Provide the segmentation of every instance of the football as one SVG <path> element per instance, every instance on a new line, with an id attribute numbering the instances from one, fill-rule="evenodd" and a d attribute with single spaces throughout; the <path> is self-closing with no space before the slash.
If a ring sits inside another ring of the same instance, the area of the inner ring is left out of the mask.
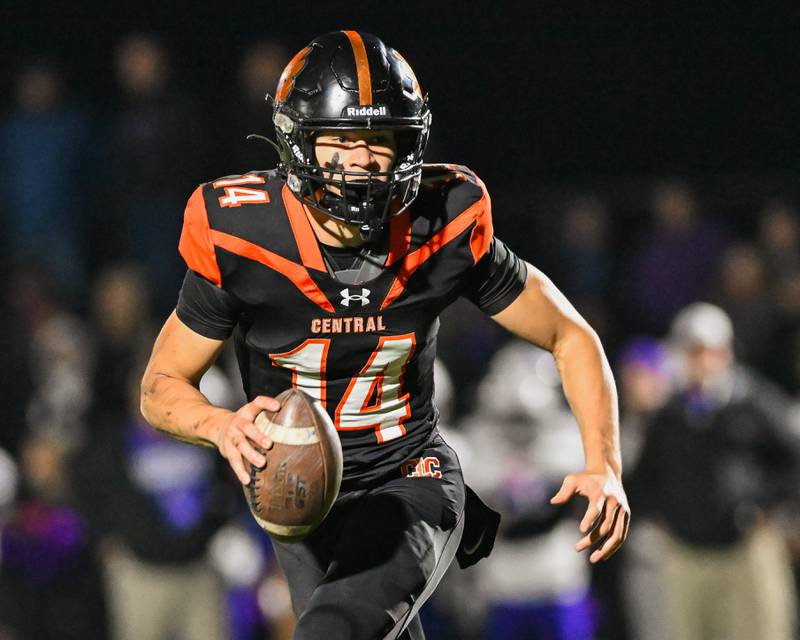
<path id="1" fill-rule="evenodd" d="M 269 451 L 259 450 L 268 460 L 264 467 L 250 466 L 250 483 L 243 487 L 252 514 L 260 526 L 272 537 L 283 542 L 294 542 L 309 534 L 326 516 L 338 494 L 343 472 L 342 450 L 338 435 L 330 418 L 319 402 L 301 390 L 289 389 L 275 397 L 282 404 L 278 412 L 262 411 L 255 420 L 256 426 L 273 440 L 273 446 Z"/>

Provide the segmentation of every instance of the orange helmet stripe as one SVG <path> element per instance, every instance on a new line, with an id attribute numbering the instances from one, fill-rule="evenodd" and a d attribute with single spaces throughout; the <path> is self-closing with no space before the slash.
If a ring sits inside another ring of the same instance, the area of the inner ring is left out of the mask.
<path id="1" fill-rule="evenodd" d="M 305 47 L 293 57 L 284 70 L 280 78 L 276 92 L 276 102 L 281 102 L 285 100 L 293 87 L 295 78 L 303 68 L 306 56 L 310 53 L 311 47 Z"/>
<path id="2" fill-rule="evenodd" d="M 423 97 L 422 91 L 418 81 L 415 74 L 413 70 L 407 61 L 398 51 L 392 49 L 392 52 L 405 66 L 410 78 L 411 78 L 414 92 L 421 98 Z"/>
<path id="3" fill-rule="evenodd" d="M 359 104 L 364 105 L 372 105 L 372 93 L 371 78 L 366 50 L 362 37 L 357 31 L 343 31 L 350 41 L 354 54 L 358 80 L 359 100 Z"/>

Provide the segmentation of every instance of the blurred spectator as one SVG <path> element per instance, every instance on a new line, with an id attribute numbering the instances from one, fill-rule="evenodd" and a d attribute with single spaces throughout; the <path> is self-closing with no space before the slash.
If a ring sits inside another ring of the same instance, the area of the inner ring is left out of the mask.
<path id="1" fill-rule="evenodd" d="M 660 342 L 648 338 L 638 337 L 630 340 L 624 345 L 617 362 L 617 377 L 620 387 L 620 404 L 621 440 L 623 460 L 627 472 L 636 466 L 644 439 L 646 423 L 650 416 L 664 405 L 672 391 L 672 369 L 667 349 Z"/>
<path id="2" fill-rule="evenodd" d="M 763 259 L 756 246 L 746 243 L 738 243 L 727 248 L 722 257 L 720 268 L 720 280 L 717 300 L 719 304 L 730 316 L 733 323 L 735 339 L 735 355 L 739 361 L 760 371 L 764 371 L 767 365 L 768 348 L 775 326 L 776 316 L 774 307 L 767 284 L 767 275 Z"/>
<path id="3" fill-rule="evenodd" d="M 103 269 L 93 284 L 91 315 L 92 337 L 95 344 L 95 370 L 93 379 L 94 413 L 106 414 L 121 410 L 128 403 L 127 386 L 130 373 L 140 362 L 151 346 L 156 332 L 152 322 L 148 284 L 141 269 L 132 264 L 120 264 Z"/>
<path id="4" fill-rule="evenodd" d="M 175 305 L 174 293 L 179 287 L 183 269 L 176 249 L 184 205 L 189 194 L 196 185 L 206 179 L 208 131 L 202 127 L 200 115 L 189 99 L 180 94 L 171 82 L 167 52 L 156 38 L 150 35 L 134 34 L 120 41 L 114 59 L 120 101 L 115 107 L 106 138 L 107 189 L 102 211 L 95 224 L 95 249 L 103 254 L 101 260 L 132 258 L 141 263 L 153 288 L 153 302 L 158 313 L 165 313 Z"/>
<path id="5" fill-rule="evenodd" d="M 51 432 L 34 435 L 26 439 L 22 448 L 20 469 L 21 477 L 20 498 L 0 535 L 0 628 L 4 624 L 21 638 L 46 638 L 56 640 L 105 640 L 108 636 L 106 624 L 105 602 L 99 570 L 94 560 L 94 543 L 85 520 L 73 506 L 68 468 L 72 443 L 62 438 L 59 433 Z"/>
<path id="6" fill-rule="evenodd" d="M 590 574 L 588 564 L 575 550 L 577 530 L 574 522 L 561 519 L 566 512 L 549 504 L 549 498 L 557 492 L 564 475 L 583 467 L 583 453 L 579 429 L 567 407 L 560 388 L 560 379 L 551 355 L 522 341 L 512 341 L 493 357 L 488 375 L 480 384 L 477 412 L 463 423 L 462 447 L 459 451 L 465 474 L 473 488 L 503 515 L 501 529 L 491 555 L 469 571 L 475 574 L 471 608 L 483 602 L 487 609 L 483 638 L 501 640 L 528 639 L 579 640 L 592 638 L 594 623 L 589 588 Z"/>
<path id="7" fill-rule="evenodd" d="M 6 450 L 13 456 L 17 456 L 26 427 L 25 418 L 27 405 L 33 390 L 33 382 L 31 376 L 31 331 L 40 322 L 39 318 L 50 312 L 52 295 L 47 291 L 53 287 L 40 265 L 16 264 L 10 269 L 4 283 L 0 309 L 0 350 L 3 354 L 3 365 L 0 369 L 0 418 L 4 427 L 0 431 L 0 447 Z"/>
<path id="8" fill-rule="evenodd" d="M 86 178 L 92 174 L 88 154 L 90 138 L 89 118 L 80 105 L 67 101 L 64 72 L 49 61 L 42 59 L 20 67 L 15 79 L 13 109 L 0 123 L 0 186 L 4 195 L 1 207 L 5 232 L 5 255 L 14 260 L 35 260 L 52 271 L 60 287 L 74 302 L 82 291 L 85 264 L 81 249 L 81 239 L 89 224 L 90 186 Z"/>
<path id="9" fill-rule="evenodd" d="M 464 611 L 462 605 L 466 597 L 472 599 L 476 592 L 476 583 L 477 577 L 474 571 L 462 570 L 457 563 L 453 563 L 432 595 L 420 611 L 420 619 L 427 638 L 435 638 L 439 640 L 477 640 L 485 613 L 482 603 L 472 600 L 474 605 L 469 611 Z M 453 422 L 453 412 L 455 404 L 455 390 L 450 372 L 438 357 L 434 363 L 435 406 L 439 413 L 438 430 L 451 447 L 458 452 L 462 465 L 471 452 L 471 447 L 458 425 Z"/>
<path id="10" fill-rule="evenodd" d="M 794 635 L 795 599 L 785 541 L 771 518 L 777 506 L 788 499 L 797 499 L 798 444 L 790 437 L 779 397 L 733 361 L 733 324 L 719 307 L 698 302 L 681 311 L 672 324 L 671 339 L 680 358 L 678 388 L 666 406 L 652 418 L 634 479 L 629 485 L 637 513 L 657 519 L 666 533 L 664 561 L 664 592 L 669 620 L 669 636 L 681 640 L 787 640 Z"/>
<path id="11" fill-rule="evenodd" d="M 790 393 L 800 393 L 800 224 L 797 211 L 785 200 L 776 199 L 768 202 L 760 212 L 759 242 L 766 261 L 775 320 L 769 343 L 765 351 L 764 371 Z"/>
<path id="12" fill-rule="evenodd" d="M 182 444 L 155 431 L 144 420 L 139 411 L 138 374 L 130 377 L 128 401 L 124 413 L 106 416 L 104 424 L 95 428 L 97 436 L 81 456 L 81 462 L 75 469 L 82 509 L 103 541 L 103 557 L 113 637 L 119 640 L 150 640 L 175 636 L 193 640 L 222 640 L 229 636 L 224 610 L 224 595 L 221 581 L 206 556 L 209 543 L 237 506 L 216 452 Z M 207 395 L 214 397 L 213 389 L 204 388 Z"/>
<path id="13" fill-rule="evenodd" d="M 32 334 L 32 369 L 34 392 L 28 405 L 27 422 L 29 431 L 35 434 L 46 433 L 62 438 L 73 450 L 79 446 L 86 434 L 86 414 L 91 401 L 91 368 L 92 362 L 90 345 L 84 324 L 78 317 L 60 310 L 42 323 Z"/>
<path id="14" fill-rule="evenodd" d="M 240 518 L 221 528 L 210 542 L 209 554 L 215 568 L 223 578 L 226 586 L 226 606 L 231 634 L 231 640 L 253 640 L 267 635 L 267 626 L 276 631 L 268 636 L 273 640 L 290 639 L 295 620 L 287 585 L 272 553 L 269 539 L 247 511 Z M 288 633 L 279 632 L 273 628 L 289 627 Z"/>
<path id="15" fill-rule="evenodd" d="M 638 328 L 647 333 L 660 335 L 668 328 L 669 322 L 676 312 L 687 304 L 707 296 L 716 273 L 718 262 L 725 240 L 723 230 L 716 221 L 702 217 L 695 194 L 686 184 L 679 182 L 665 182 L 656 186 L 651 195 L 652 227 L 648 228 L 639 242 L 629 274 L 631 278 L 630 298 L 626 300 L 630 315 L 638 321 Z"/>
<path id="16" fill-rule="evenodd" d="M 800 270 L 800 224 L 797 211 L 785 200 L 776 199 L 767 202 L 759 215 L 759 245 L 765 256 L 770 281 L 781 281 L 786 277 Z"/>
<path id="17" fill-rule="evenodd" d="M 272 41 L 262 41 L 253 44 L 245 52 L 240 62 L 238 99 L 231 100 L 228 94 L 225 99 L 220 152 L 219 156 L 224 160 L 217 171 L 220 175 L 244 173 L 252 170 L 273 168 L 278 162 L 277 152 L 266 143 L 259 141 L 246 141 L 246 135 L 257 134 L 274 138 L 274 130 L 271 120 L 271 108 L 266 99 L 267 94 L 274 96 L 281 73 L 292 57 L 282 45 Z"/>
<path id="18" fill-rule="evenodd" d="M 19 470 L 12 456 L 5 449 L 0 448 L 0 530 L 8 518 L 17 496 L 18 483 L 19 479 Z"/>
<path id="19" fill-rule="evenodd" d="M 9 520 L 13 517 L 18 485 L 18 467 L 11 455 L 0 447 L 0 542 L 3 536 L 3 530 Z M 0 544 L 0 638 L 11 640 L 15 638 L 9 625 L 16 615 L 14 611 L 12 586 L 2 576 L 2 548 Z"/>
<path id="20" fill-rule="evenodd" d="M 773 286 L 775 300 L 776 322 L 768 350 L 766 372 L 786 390 L 794 394 L 800 393 L 800 270 L 786 275 Z"/>
<path id="21" fill-rule="evenodd" d="M 444 363 L 451 375 L 453 384 L 458 391 L 453 397 L 452 409 L 454 419 L 477 408 L 474 405 L 476 401 L 475 387 L 486 372 L 487 364 L 502 343 L 505 337 L 503 330 L 475 306 L 461 297 L 442 312 L 440 329 L 438 336 L 438 350 Z"/>
<path id="22" fill-rule="evenodd" d="M 85 414 L 91 399 L 90 375 L 92 360 L 85 327 L 79 317 L 68 310 L 57 294 L 57 286 L 48 273 L 37 265 L 20 264 L 11 272 L 7 289 L 8 310 L 12 323 L 12 336 L 26 346 L 22 353 L 13 348 L 9 354 L 12 358 L 25 357 L 25 362 L 10 360 L 8 364 L 17 366 L 12 373 L 23 379 L 28 376 L 27 383 L 18 387 L 16 382 L 10 386 L 21 394 L 8 400 L 11 405 L 25 406 L 24 422 L 8 424 L 12 453 L 24 429 L 31 434 L 41 434 L 62 439 L 74 448 L 79 446 L 85 434 Z"/>
<path id="23" fill-rule="evenodd" d="M 559 284 L 564 292 L 601 337 L 607 338 L 612 328 L 608 305 L 613 264 L 608 239 L 608 211 L 597 197 L 588 196 L 574 199 L 564 210 L 559 267 Z"/>
<path id="24" fill-rule="evenodd" d="M 663 535 L 658 527 L 645 515 L 637 513 L 637 522 L 631 529 L 625 546 L 621 551 L 613 581 L 608 581 L 602 590 L 598 588 L 598 596 L 605 601 L 607 607 L 618 606 L 621 610 L 615 617 L 624 621 L 630 638 L 634 640 L 665 640 L 668 623 L 663 604 Z M 647 424 L 653 414 L 663 406 L 672 393 L 673 376 L 667 349 L 657 341 L 641 337 L 630 340 L 624 347 L 618 359 L 616 371 L 620 394 L 620 423 L 622 454 L 625 473 L 629 478 L 628 485 L 636 479 L 636 469 L 646 435 Z"/>

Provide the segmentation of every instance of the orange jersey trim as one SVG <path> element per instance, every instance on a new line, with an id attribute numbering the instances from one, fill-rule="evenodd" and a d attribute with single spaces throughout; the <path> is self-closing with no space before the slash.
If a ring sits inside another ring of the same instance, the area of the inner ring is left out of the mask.
<path id="1" fill-rule="evenodd" d="M 484 183 L 476 176 L 474 176 L 477 182 L 483 191 L 483 195 L 479 202 L 484 201 L 483 209 L 476 217 L 477 224 L 471 232 L 470 241 L 470 246 L 473 257 L 473 263 L 475 264 L 488 252 L 493 236 L 493 226 L 491 212 L 491 199 Z"/>
<path id="2" fill-rule="evenodd" d="M 407 209 L 400 214 L 392 218 L 390 222 L 390 234 L 389 253 L 386 260 L 387 267 L 401 259 L 408 253 L 411 238 L 410 211 Z"/>
<path id="3" fill-rule="evenodd" d="M 473 257 L 473 264 L 477 262 L 487 250 L 492 236 L 490 201 L 484 188 L 482 197 L 455 218 L 420 247 L 405 257 L 398 273 L 381 306 L 382 311 L 402 294 L 409 279 L 417 269 L 435 253 L 466 230 L 472 223 L 477 222 L 470 239 L 470 246 Z"/>
<path id="4" fill-rule="evenodd" d="M 238 255 L 258 262 L 280 273 L 290 280 L 305 296 L 327 311 L 334 312 L 334 307 L 310 277 L 305 267 L 250 242 L 229 234 L 220 231 L 212 230 L 211 235 L 214 245 Z"/>
<path id="5" fill-rule="evenodd" d="M 364 105 L 372 105 L 372 91 L 371 78 L 366 50 L 363 39 L 359 33 L 355 31 L 343 31 L 349 40 L 354 54 L 358 82 L 359 100 L 359 104 Z"/>
<path id="6" fill-rule="evenodd" d="M 203 185 L 196 188 L 188 202 L 185 210 L 183 226 L 179 242 L 179 251 L 189 269 L 193 270 L 217 286 L 221 288 L 221 276 L 211 235 L 203 193 Z"/>
<path id="7" fill-rule="evenodd" d="M 285 183 L 281 191 L 283 201 L 295 240 L 297 244 L 301 259 L 304 266 L 325 272 L 326 270 L 316 237 L 307 216 L 305 209 L 302 204 L 294 195 Z"/>

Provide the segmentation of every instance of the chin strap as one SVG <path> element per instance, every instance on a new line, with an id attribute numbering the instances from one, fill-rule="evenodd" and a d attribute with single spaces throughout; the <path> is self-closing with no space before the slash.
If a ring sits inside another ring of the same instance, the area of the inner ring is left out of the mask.
<path id="1" fill-rule="evenodd" d="M 250 134 L 246 136 L 246 141 L 254 141 L 265 142 L 272 146 L 278 154 L 280 159 L 281 152 L 280 148 L 275 142 L 268 138 L 264 136 L 257 134 Z"/>

